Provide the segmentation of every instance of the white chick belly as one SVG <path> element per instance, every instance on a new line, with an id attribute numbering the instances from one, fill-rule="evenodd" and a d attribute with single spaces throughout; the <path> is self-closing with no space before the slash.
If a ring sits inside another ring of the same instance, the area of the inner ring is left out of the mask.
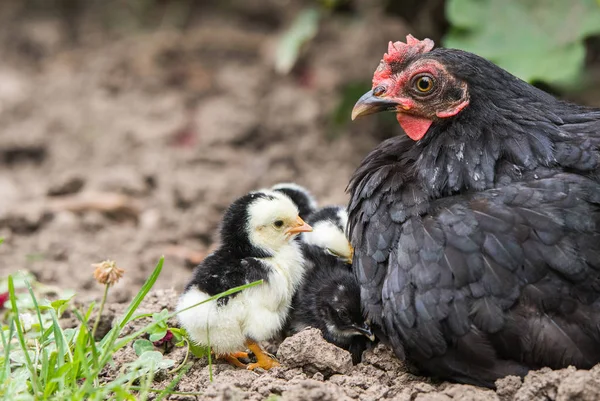
<path id="1" fill-rule="evenodd" d="M 273 338 L 281 329 L 289 313 L 292 298 L 295 291 L 301 283 L 304 270 L 302 256 L 298 257 L 299 251 L 294 258 L 284 254 L 283 261 L 279 258 L 272 258 L 268 263 L 271 269 L 267 283 L 249 289 L 244 291 L 245 302 L 248 306 L 249 313 L 244 325 L 244 331 L 247 336 L 257 341 L 264 341 Z"/>
<path id="2" fill-rule="evenodd" d="M 242 296 L 239 294 L 229 299 L 227 305 L 217 306 L 216 301 L 211 301 L 178 314 L 179 321 L 186 330 L 193 341 L 204 346 L 208 346 L 210 337 L 210 345 L 216 354 L 221 354 L 245 350 L 246 337 L 243 331 L 244 324 L 248 310 Z M 208 299 L 211 296 L 193 287 L 181 296 L 177 306 L 178 311 Z"/>
<path id="3" fill-rule="evenodd" d="M 283 280 L 270 277 L 269 284 L 265 284 L 246 290 L 244 296 L 249 312 L 244 323 L 244 333 L 250 338 L 256 341 L 265 341 L 273 338 L 282 327 L 288 314 L 291 303 L 291 297 L 286 284 Z"/>

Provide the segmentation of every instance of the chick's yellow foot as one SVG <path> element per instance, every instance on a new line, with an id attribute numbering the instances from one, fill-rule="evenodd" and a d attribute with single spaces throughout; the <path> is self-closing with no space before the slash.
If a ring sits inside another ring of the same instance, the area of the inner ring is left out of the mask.
<path id="1" fill-rule="evenodd" d="M 247 341 L 246 345 L 254 354 L 258 362 L 247 365 L 247 369 L 253 370 L 259 367 L 263 369 L 268 370 L 272 368 L 280 366 L 280 363 L 263 351 L 261 347 L 255 342 L 251 341 Z"/>
<path id="2" fill-rule="evenodd" d="M 240 358 L 249 359 L 249 356 L 247 352 L 237 352 L 228 354 L 238 359 Z"/>
<path id="3" fill-rule="evenodd" d="M 246 368 L 249 370 L 253 370 L 260 367 L 261 368 L 265 370 L 268 370 L 275 367 L 281 366 L 280 363 L 271 358 L 267 357 L 266 359 L 259 360 L 258 362 L 249 364 Z"/>
<path id="4" fill-rule="evenodd" d="M 241 362 L 238 358 L 246 358 L 248 357 L 247 353 L 245 353 L 239 352 L 241 353 L 234 353 L 224 354 L 219 356 L 220 358 L 225 360 L 226 361 L 230 364 L 237 367 L 243 368 L 247 368 L 247 365 Z M 245 354 L 245 356 L 241 355 Z"/>

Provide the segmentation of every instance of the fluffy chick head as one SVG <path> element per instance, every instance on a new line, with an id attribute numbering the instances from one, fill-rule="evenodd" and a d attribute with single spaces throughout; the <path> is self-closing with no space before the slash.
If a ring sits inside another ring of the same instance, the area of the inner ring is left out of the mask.
<path id="1" fill-rule="evenodd" d="M 273 186 L 271 190 L 285 194 L 293 201 L 298 208 L 300 216 L 305 219 L 315 211 L 317 207 L 317 202 L 311 193 L 305 188 L 297 184 L 289 182 L 291 183 L 280 183 Z"/>
<path id="2" fill-rule="evenodd" d="M 324 285 L 321 290 L 317 295 L 317 308 L 321 318 L 325 324 L 328 336 L 337 341 L 344 342 L 348 341 L 355 336 L 365 336 L 374 341 L 374 337 L 369 326 L 365 322 L 361 308 L 359 295 L 360 291 L 357 283 L 351 272 L 344 269 L 337 269 L 332 271 L 330 277 L 324 279 Z"/>
<path id="3" fill-rule="evenodd" d="M 298 212 L 298 209 L 292 201 L 285 195 L 273 192 L 269 196 L 259 199 L 249 205 L 247 228 L 249 234 L 250 242 L 255 246 L 272 250 L 276 250 L 290 241 L 295 237 L 302 232 L 308 232 L 312 231 L 312 227 L 303 221 Z"/>
<path id="4" fill-rule="evenodd" d="M 345 230 L 348 220 L 347 210 L 341 206 L 328 206 L 322 208 L 310 216 L 308 220 L 309 224 L 313 227 L 313 231 L 302 234 L 302 241 L 307 244 L 316 246 L 348 263 L 352 263 L 353 250 L 345 234 Z"/>

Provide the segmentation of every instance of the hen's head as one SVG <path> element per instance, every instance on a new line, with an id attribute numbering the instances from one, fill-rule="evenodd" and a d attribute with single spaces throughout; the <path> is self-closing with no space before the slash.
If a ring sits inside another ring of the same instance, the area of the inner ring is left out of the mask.
<path id="1" fill-rule="evenodd" d="M 469 105 L 469 89 L 466 81 L 459 78 L 449 70 L 447 65 L 433 52 L 434 42 L 429 39 L 419 40 L 408 34 L 406 43 L 401 42 L 389 43 L 388 49 L 374 74 L 372 90 L 363 95 L 356 104 L 352 113 L 352 119 L 365 115 L 385 111 L 396 112 L 398 122 L 410 138 L 418 142 L 424 136 L 434 121 L 450 118 L 458 114 Z"/>

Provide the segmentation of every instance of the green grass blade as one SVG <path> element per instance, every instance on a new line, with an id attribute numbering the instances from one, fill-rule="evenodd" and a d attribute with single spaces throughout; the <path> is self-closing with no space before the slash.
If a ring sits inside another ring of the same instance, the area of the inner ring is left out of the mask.
<path id="1" fill-rule="evenodd" d="M 134 313 L 153 286 L 158 278 L 161 272 L 164 262 L 164 257 L 161 257 L 158 263 L 153 272 L 150 276 L 146 281 L 134 299 L 129 306 L 124 316 L 119 323 L 119 331 L 123 329 L 125 325 L 129 322 Z"/>
<path id="2" fill-rule="evenodd" d="M 96 378 L 91 374 L 92 370 L 89 364 L 87 357 L 87 350 L 86 346 L 88 342 L 88 336 L 86 336 L 84 331 L 80 329 L 80 331 L 75 342 L 75 352 L 77 364 L 76 369 L 73 369 L 72 376 L 72 382 L 76 384 L 80 377 L 80 372 L 85 377 L 86 381 L 92 381 Z"/>
<path id="3" fill-rule="evenodd" d="M 13 278 L 11 274 L 8 277 L 8 286 L 11 305 L 17 337 L 22 350 L 23 350 L 26 364 L 31 376 L 31 382 L 33 389 L 35 395 L 39 394 L 41 388 L 38 377 L 36 368 L 33 364 L 29 355 L 22 326 L 19 317 L 19 312 L 16 303 L 16 297 Z"/>
<path id="4" fill-rule="evenodd" d="M 168 319 L 184 311 L 186 311 L 205 303 L 236 293 L 243 290 L 263 283 L 263 280 L 258 280 L 251 283 L 236 287 L 233 288 L 219 294 L 213 296 L 203 301 L 178 311 L 172 313 L 166 318 Z"/>
<path id="5" fill-rule="evenodd" d="M 52 318 L 53 322 L 54 339 L 59 353 L 58 362 L 57 368 L 60 368 L 65 362 L 67 356 L 68 358 L 68 362 L 73 362 L 73 356 L 63 331 L 59 324 L 58 317 L 54 309 L 49 309 L 49 312 Z"/>
<path id="6" fill-rule="evenodd" d="M 80 334 L 83 333 L 87 336 L 85 338 L 86 346 L 88 343 L 92 354 L 92 364 L 95 370 L 99 361 L 99 354 L 94 340 L 91 336 L 91 332 L 89 331 L 88 324 L 88 320 L 86 316 L 82 316 L 78 310 L 73 310 L 73 312 L 77 318 L 81 323 L 80 330 Z"/>
<path id="7" fill-rule="evenodd" d="M 40 330 L 42 334 L 41 342 L 42 340 L 42 343 L 44 339 L 43 336 L 44 332 L 45 332 L 40 310 L 37 300 L 33 292 L 33 288 L 28 280 L 25 282 L 29 293 L 33 302 L 40 326 Z"/>
<path id="8" fill-rule="evenodd" d="M 209 377 L 209 382 L 213 383 L 213 368 L 211 347 L 210 336 L 210 331 L 208 327 L 207 328 L 207 332 L 208 352 L 208 357 Z"/>
<path id="9" fill-rule="evenodd" d="M 53 352 L 49 355 L 43 357 L 48 359 L 46 359 L 45 366 L 43 365 L 42 376 L 44 385 L 44 398 L 46 399 L 50 397 L 54 392 L 58 386 L 58 381 L 55 376 L 58 372 L 56 368 L 58 355 L 57 352 Z"/>
<path id="10" fill-rule="evenodd" d="M 4 367 L 1 378 L 3 383 L 10 375 L 11 371 L 10 366 L 10 360 L 11 340 L 14 334 L 14 325 L 11 319 L 9 323 L 9 333 L 8 338 L 5 337 L 4 330 L 0 327 L 0 333 L 2 341 L 4 352 Z"/>
<path id="11" fill-rule="evenodd" d="M 92 302 L 89 306 L 87 311 L 85 315 L 84 314 L 85 319 L 84 320 L 88 323 L 91 316 L 91 315 L 95 306 L 95 302 Z"/>

